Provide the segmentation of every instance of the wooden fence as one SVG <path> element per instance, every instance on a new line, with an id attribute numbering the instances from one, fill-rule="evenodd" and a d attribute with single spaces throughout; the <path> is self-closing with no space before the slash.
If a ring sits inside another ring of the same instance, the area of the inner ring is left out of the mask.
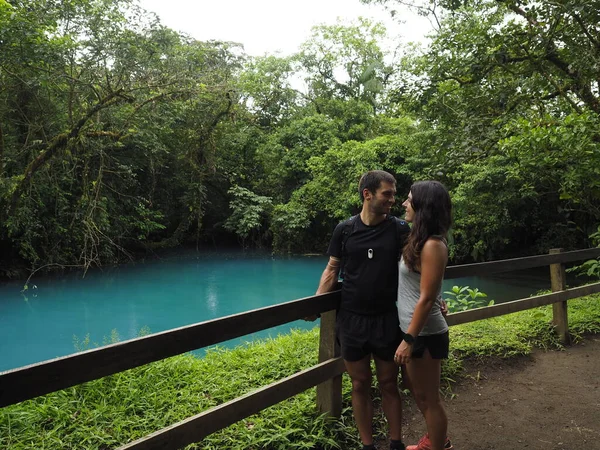
<path id="1" fill-rule="evenodd" d="M 125 445 L 120 449 L 176 449 L 201 440 L 208 435 L 312 387 L 317 386 L 317 405 L 320 411 L 339 417 L 341 410 L 341 376 L 345 369 L 335 344 L 334 330 L 336 309 L 340 300 L 340 291 L 310 297 L 175 329 L 0 373 L 0 408 L 9 405 L 176 355 L 317 314 L 321 314 L 319 364 L 194 416 Z M 555 248 L 546 255 L 448 267 L 445 274 L 445 279 L 487 275 L 550 265 L 552 293 L 447 315 L 447 323 L 454 325 L 498 316 L 553 303 L 553 320 L 562 342 L 569 343 L 567 300 L 600 292 L 600 283 L 566 290 L 564 263 L 600 257 L 600 248 L 565 252 Z"/>

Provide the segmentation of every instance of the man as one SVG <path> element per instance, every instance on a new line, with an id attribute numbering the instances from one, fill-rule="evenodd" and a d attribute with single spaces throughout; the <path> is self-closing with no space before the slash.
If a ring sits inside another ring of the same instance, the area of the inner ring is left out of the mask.
<path id="1" fill-rule="evenodd" d="M 372 433 L 373 405 L 370 393 L 372 377 L 370 361 L 373 356 L 382 399 L 382 406 L 389 425 L 391 438 L 390 449 L 405 450 L 401 438 L 401 402 L 397 382 L 399 368 L 394 361 L 394 354 L 401 340 L 396 304 L 398 275 L 398 259 L 405 239 L 410 230 L 407 223 L 389 215 L 395 202 L 396 186 L 395 177 L 384 171 L 369 171 L 362 176 L 359 183 L 359 193 L 363 204 L 360 214 L 338 225 L 335 229 L 328 249 L 329 261 L 321 277 L 317 295 L 336 289 L 340 269 L 343 265 L 342 296 L 336 324 L 336 331 L 345 365 L 352 382 L 352 408 L 364 450 L 375 449 Z"/>

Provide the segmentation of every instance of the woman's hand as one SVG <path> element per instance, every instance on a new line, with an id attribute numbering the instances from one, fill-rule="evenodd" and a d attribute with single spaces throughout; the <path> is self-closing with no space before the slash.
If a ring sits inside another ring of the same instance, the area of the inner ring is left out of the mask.
<path id="1" fill-rule="evenodd" d="M 405 341 L 403 340 L 397 349 L 395 353 L 394 360 L 396 364 L 401 365 L 409 363 L 411 358 L 412 350 L 413 346 Z"/>

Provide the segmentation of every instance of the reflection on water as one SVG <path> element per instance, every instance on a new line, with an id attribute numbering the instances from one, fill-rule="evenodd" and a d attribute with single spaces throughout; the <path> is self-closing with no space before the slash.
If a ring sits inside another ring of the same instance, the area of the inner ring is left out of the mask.
<path id="1" fill-rule="evenodd" d="M 128 265 L 104 271 L 90 271 L 83 280 L 80 274 L 35 279 L 35 296 L 28 290 L 26 300 L 22 294 L 23 282 L 13 282 L 0 285 L 0 371 L 70 354 L 75 351 L 73 343 L 75 336 L 82 342 L 88 334 L 92 344 L 101 345 L 110 339 L 112 329 L 116 330 L 122 340 L 137 337 L 143 327 L 153 333 L 313 295 L 327 259 L 323 257 L 272 258 L 269 254 L 207 253 L 180 256 L 166 260 Z M 498 303 L 525 297 L 549 287 L 549 273 L 547 269 L 483 278 L 468 278 L 444 281 L 444 290 L 449 290 L 454 285 L 477 287 Z M 223 344 L 231 346 L 254 339 L 287 332 L 291 328 L 309 329 L 317 324 L 301 321 L 295 322 Z"/>
<path id="2" fill-rule="evenodd" d="M 207 282 L 207 286 L 205 295 L 207 308 L 215 317 L 219 317 L 218 310 L 218 294 L 216 282 L 216 277 L 212 273 L 208 278 Z"/>

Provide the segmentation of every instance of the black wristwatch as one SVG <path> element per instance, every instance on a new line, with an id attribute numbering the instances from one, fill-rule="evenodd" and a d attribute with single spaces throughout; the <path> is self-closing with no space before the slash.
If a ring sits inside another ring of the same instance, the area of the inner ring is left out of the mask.
<path id="1" fill-rule="evenodd" d="M 409 344 L 413 345 L 415 341 L 415 337 L 408 333 L 405 333 L 403 337 L 403 340 Z"/>

